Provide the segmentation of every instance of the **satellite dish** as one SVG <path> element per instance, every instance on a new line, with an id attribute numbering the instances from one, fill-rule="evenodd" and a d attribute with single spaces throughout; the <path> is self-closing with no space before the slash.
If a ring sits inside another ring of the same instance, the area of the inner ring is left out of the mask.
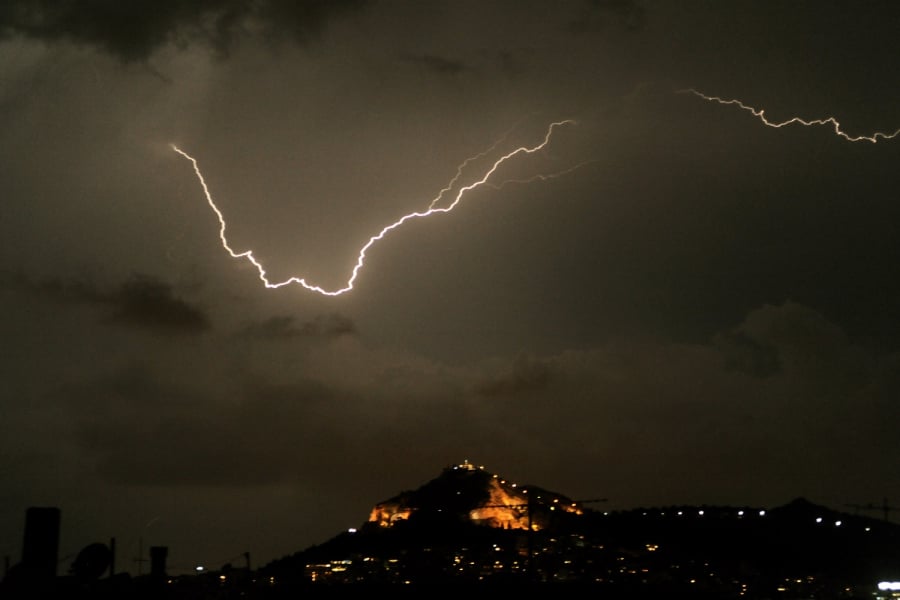
<path id="1" fill-rule="evenodd" d="M 90 580 L 98 579 L 109 567 L 111 560 L 111 551 L 105 544 L 97 542 L 90 544 L 81 550 L 72 564 L 70 569 L 73 575 L 79 579 Z"/>

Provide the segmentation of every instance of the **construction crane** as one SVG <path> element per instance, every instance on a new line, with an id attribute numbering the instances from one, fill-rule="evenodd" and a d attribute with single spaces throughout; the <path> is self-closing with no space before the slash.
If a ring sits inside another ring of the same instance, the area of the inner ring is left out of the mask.
<path id="1" fill-rule="evenodd" d="M 881 505 L 870 503 L 864 505 L 856 504 L 845 504 L 846 507 L 854 508 L 857 512 L 860 510 L 882 510 L 884 521 L 889 521 L 890 511 L 899 509 L 897 507 L 889 506 L 887 498 L 884 498 Z"/>

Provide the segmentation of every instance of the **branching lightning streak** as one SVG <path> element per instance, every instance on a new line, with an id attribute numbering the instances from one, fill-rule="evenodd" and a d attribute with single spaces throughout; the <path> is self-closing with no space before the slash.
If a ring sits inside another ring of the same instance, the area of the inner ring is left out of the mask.
<path id="1" fill-rule="evenodd" d="M 710 102 L 714 102 L 724 105 L 735 105 L 742 109 L 751 113 L 767 126 L 775 128 L 779 128 L 793 124 L 798 124 L 806 126 L 829 125 L 833 128 L 835 134 L 851 142 L 867 141 L 875 144 L 880 139 L 888 140 L 900 135 L 900 127 L 892 133 L 876 132 L 871 135 L 852 136 L 843 131 L 837 119 L 833 117 L 829 117 L 822 119 L 807 120 L 797 117 L 780 122 L 769 121 L 764 114 L 764 110 L 755 108 L 745 104 L 739 100 L 733 99 L 724 99 L 719 97 L 706 95 L 692 88 L 679 90 L 675 93 L 690 93 Z"/>
<path id="2" fill-rule="evenodd" d="M 275 289 L 291 284 L 298 284 L 308 290 L 327 296 L 337 296 L 348 292 L 354 288 L 354 284 L 364 264 L 369 249 L 388 234 L 410 220 L 427 217 L 432 215 L 451 212 L 461 201 L 467 193 L 481 186 L 498 188 L 507 183 L 525 183 L 529 181 L 550 179 L 575 170 L 587 163 L 581 163 L 564 171 L 548 175 L 537 175 L 526 180 L 508 180 L 499 184 L 487 183 L 503 163 L 519 155 L 539 152 L 549 144 L 554 130 L 560 126 L 575 124 L 573 120 L 563 120 L 550 123 L 541 142 L 533 146 L 521 146 L 503 155 L 492 163 L 479 179 L 474 182 L 459 188 L 452 201 L 447 206 L 441 207 L 435 206 L 453 187 L 461 176 L 464 168 L 473 161 L 483 157 L 495 149 L 505 136 L 488 149 L 477 155 L 466 159 L 457 169 L 456 174 L 431 202 L 427 210 L 408 213 L 382 229 L 368 240 L 359 250 L 356 262 L 345 285 L 339 289 L 329 290 L 307 282 L 304 278 L 293 276 L 280 282 L 273 282 L 268 279 L 265 268 L 255 257 L 252 250 L 238 252 L 231 248 L 226 237 L 227 224 L 223 214 L 214 201 L 206 181 L 199 167 L 197 160 L 172 143 L 171 148 L 191 163 L 195 174 L 203 190 L 207 203 L 216 215 L 219 223 L 219 237 L 222 245 L 232 258 L 244 258 L 253 265 L 266 288 Z"/>
<path id="3" fill-rule="evenodd" d="M 453 187 L 462 175 L 465 168 L 471 163 L 486 156 L 495 150 L 507 137 L 511 131 L 510 129 L 494 142 L 490 147 L 476 155 L 468 158 L 462 163 L 457 168 L 456 174 L 454 176 L 432 201 L 429 206 L 429 210 L 434 208 L 443 197 L 447 193 L 452 190 Z"/>
<path id="4" fill-rule="evenodd" d="M 579 169 L 590 163 L 596 162 L 596 160 L 585 160 L 563 170 L 551 173 L 536 174 L 524 179 L 508 179 L 496 184 L 485 181 L 485 185 L 493 189 L 498 190 L 510 184 L 526 184 L 538 181 L 546 181 L 560 177 Z"/>

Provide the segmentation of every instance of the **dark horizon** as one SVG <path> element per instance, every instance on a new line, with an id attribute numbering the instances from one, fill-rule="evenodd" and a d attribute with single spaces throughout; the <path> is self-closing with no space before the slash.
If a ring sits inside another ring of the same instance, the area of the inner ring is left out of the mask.
<path id="1" fill-rule="evenodd" d="M 305 597 L 362 590 L 401 593 L 534 590 L 536 586 L 558 591 L 603 593 L 604 597 L 638 598 L 660 593 L 689 594 L 712 599 L 767 598 L 776 593 L 831 599 L 890 598 L 886 585 L 898 585 L 897 549 L 900 527 L 883 519 L 853 515 L 798 498 L 784 505 L 770 508 L 701 505 L 643 508 L 610 512 L 591 509 L 554 515 L 552 508 L 561 508 L 551 491 L 531 489 L 542 498 L 528 504 L 530 530 L 478 524 L 467 515 L 471 505 L 456 494 L 481 498 L 480 506 L 494 506 L 485 488 L 466 488 L 462 480 L 445 474 L 397 497 L 416 503 L 433 502 L 432 508 L 456 505 L 462 512 L 456 516 L 440 509 L 425 517 L 423 504 L 412 515 L 386 527 L 374 521 L 263 565 L 252 565 L 250 553 L 241 554 L 242 561 L 174 574 L 168 562 L 169 546 L 149 547 L 149 570 L 136 576 L 116 569 L 115 538 L 108 547 L 96 542 L 82 549 L 68 572 L 54 573 L 59 530 L 59 508 L 29 507 L 22 560 L 0 578 L 0 591 L 8 598 L 61 598 L 92 593 L 93 597 L 187 598 L 258 597 Z M 460 492 L 438 495 L 433 493 L 448 484 Z"/>
<path id="2" fill-rule="evenodd" d="M 59 577 L 71 576 L 84 554 L 96 554 L 97 546 L 106 546 L 108 570 L 103 570 L 106 577 L 116 574 L 138 577 L 150 575 L 154 564 L 163 565 L 167 576 L 186 576 L 221 572 L 225 565 L 257 571 L 296 555 L 324 546 L 345 534 L 376 524 L 364 519 L 347 529 L 336 531 L 326 537 L 267 561 L 253 562 L 251 552 L 243 551 L 217 561 L 203 560 L 201 556 L 189 561 L 177 548 L 169 546 L 164 540 L 148 547 L 141 539 L 135 556 L 118 556 L 116 535 L 112 535 L 105 540 L 95 535 L 95 540 L 76 552 L 60 552 L 59 540 L 65 533 L 65 511 L 58 507 L 43 507 L 31 506 L 24 511 L 21 559 L 6 555 L 6 576 L 10 570 L 30 562 L 42 564 L 42 568 L 49 569 L 48 561 L 56 566 L 51 575 Z M 687 519 L 705 514 L 728 515 L 746 519 L 762 518 L 773 513 L 792 511 L 816 511 L 820 521 L 840 523 L 842 516 L 870 523 L 884 523 L 890 526 L 898 526 L 891 516 L 897 509 L 885 497 L 880 504 L 847 504 L 837 507 L 823 505 L 799 495 L 778 504 L 764 506 L 744 503 L 726 505 L 705 503 L 692 504 L 676 503 L 666 505 L 622 507 L 609 511 L 606 498 L 574 499 L 557 490 L 551 490 L 532 484 L 521 488 L 531 490 L 578 505 L 587 514 L 620 516 L 629 514 L 659 516 L 673 515 Z M 412 491 L 406 490 L 371 503 L 372 510 L 383 503 L 420 493 L 443 476 L 439 474 L 435 479 L 423 482 Z M 514 500 L 506 499 L 499 506 L 517 506 Z M 443 468 L 443 474 L 454 469 L 453 464 Z M 181 559 L 178 563 L 171 563 L 170 555 Z M 80 515 L 74 514 L 71 518 L 77 523 Z M 162 553 L 154 559 L 154 549 Z"/>

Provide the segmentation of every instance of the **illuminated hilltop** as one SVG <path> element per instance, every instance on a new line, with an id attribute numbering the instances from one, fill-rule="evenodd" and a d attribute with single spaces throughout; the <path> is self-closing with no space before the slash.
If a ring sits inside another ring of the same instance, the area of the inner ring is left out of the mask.
<path id="1" fill-rule="evenodd" d="M 754 600 L 807 597 L 848 600 L 880 598 L 877 582 L 900 580 L 900 526 L 888 521 L 836 511 L 800 498 L 778 507 L 683 505 L 611 511 L 593 510 L 588 504 L 604 500 L 578 500 L 532 485 L 519 485 L 467 461 L 444 468 L 435 479 L 375 504 L 364 523 L 327 541 L 268 564 L 259 573 L 276 588 L 298 594 L 347 585 L 386 585 L 413 593 L 456 586 L 490 586 L 496 590 L 532 590 L 537 584 L 606 593 L 609 598 L 661 597 L 667 595 L 698 598 Z"/>
<path id="2" fill-rule="evenodd" d="M 550 524 L 548 520 L 554 513 L 583 514 L 582 504 L 563 495 L 532 486 L 524 487 L 484 470 L 482 466 L 477 467 L 467 461 L 460 464 L 446 467 L 438 477 L 413 491 L 406 491 L 375 505 L 370 514 L 368 523 L 389 528 L 404 521 L 441 517 L 464 520 L 476 525 L 515 530 L 542 530 Z"/>
<path id="3" fill-rule="evenodd" d="M 808 598 L 823 600 L 888 600 L 900 598 L 900 526 L 889 521 L 885 501 L 883 520 L 837 511 L 800 498 L 776 507 L 683 505 L 599 512 L 585 505 L 604 500 L 576 500 L 534 485 L 519 485 L 466 461 L 444 468 L 434 480 L 375 504 L 362 524 L 325 541 L 251 571 L 248 552 L 243 569 L 230 564 L 194 575 L 169 576 L 165 567 L 166 546 L 151 548 L 151 574 L 132 578 L 125 573 L 113 573 L 112 549 L 96 543 L 84 548 L 68 576 L 56 576 L 59 512 L 55 507 L 38 507 L 28 513 L 44 526 L 29 528 L 22 562 L 10 569 L 0 584 L 0 597 L 25 600 L 82 597 L 89 591 L 97 598 L 151 598 L 188 599 L 333 597 L 352 586 L 358 594 L 387 590 L 395 597 L 434 597 L 437 591 L 457 598 L 461 593 L 508 594 L 541 590 L 557 595 L 592 594 L 613 600 L 658 597 L 688 597 L 698 600 L 760 600 Z"/>

